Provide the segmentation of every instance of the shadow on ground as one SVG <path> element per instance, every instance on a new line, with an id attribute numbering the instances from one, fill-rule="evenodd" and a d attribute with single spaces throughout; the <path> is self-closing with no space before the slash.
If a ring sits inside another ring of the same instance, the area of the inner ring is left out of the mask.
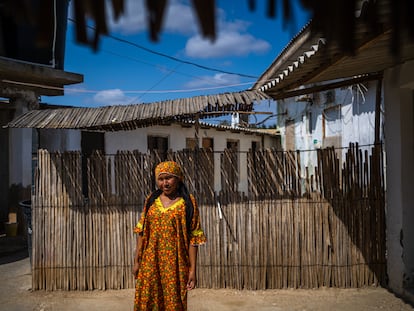
<path id="1" fill-rule="evenodd" d="M 21 260 L 28 257 L 27 240 L 22 236 L 12 236 L 0 235 L 0 265 L 10 263 Z"/>

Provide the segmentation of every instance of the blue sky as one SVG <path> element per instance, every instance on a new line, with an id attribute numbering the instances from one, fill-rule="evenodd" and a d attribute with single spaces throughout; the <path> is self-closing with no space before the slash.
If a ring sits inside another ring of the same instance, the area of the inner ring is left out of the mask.
<path id="1" fill-rule="evenodd" d="M 101 37 L 98 51 L 94 52 L 91 48 L 74 42 L 74 24 L 69 19 L 68 24 L 64 70 L 84 74 L 84 83 L 65 87 L 65 96 L 53 97 L 42 97 L 42 102 L 83 107 L 96 107 L 110 105 L 145 103 L 170 99 L 244 90 L 249 88 L 279 54 L 286 45 L 309 20 L 309 14 L 298 7 L 294 12 L 295 22 L 284 28 L 280 7 L 274 20 L 266 16 L 266 0 L 256 0 L 256 10 L 252 12 L 248 8 L 248 0 L 226 0 L 216 1 L 217 11 L 217 37 L 215 43 L 201 37 L 196 19 L 188 0 L 169 0 L 162 31 L 159 42 L 150 41 L 146 25 L 143 0 L 125 0 L 127 8 L 126 13 L 116 23 L 111 21 L 109 25 L 110 35 L 117 38 Z M 205 70 L 193 65 L 183 63 L 156 54 L 157 53 L 218 70 Z"/>

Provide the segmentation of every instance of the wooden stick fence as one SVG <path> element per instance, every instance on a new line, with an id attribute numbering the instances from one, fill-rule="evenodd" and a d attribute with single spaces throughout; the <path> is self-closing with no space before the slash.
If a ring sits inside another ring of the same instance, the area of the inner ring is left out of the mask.
<path id="1" fill-rule="evenodd" d="M 351 144 L 342 166 L 333 148 L 318 151 L 318 164 L 314 171 L 301 171 L 300 153 L 271 150 L 249 153 L 247 157 L 248 194 L 240 193 L 237 188 L 239 174 L 236 154 L 229 149 L 221 155 L 221 175 L 224 182 L 229 181 L 218 195 L 214 190 L 214 153 L 205 150 L 170 152 L 165 157 L 179 161 L 185 172 L 187 185 L 198 199 L 203 226 L 208 237 L 208 243 L 199 248 L 198 267 L 199 287 L 212 288 L 260 289 L 275 288 L 356 287 L 383 284 L 386 278 L 384 192 L 383 166 L 381 145 L 376 146 L 369 152 Z M 117 289 L 134 287 L 131 271 L 135 241 L 133 227 L 139 218 L 144 199 L 154 186 L 153 169 L 162 158 L 160 154 L 142 154 L 135 152 L 120 151 L 115 155 L 93 154 L 87 161 L 87 172 L 82 171 L 82 161 L 86 160 L 77 152 L 55 153 L 39 150 L 32 204 L 33 237 L 32 274 L 33 289 L 58 290 Z"/>

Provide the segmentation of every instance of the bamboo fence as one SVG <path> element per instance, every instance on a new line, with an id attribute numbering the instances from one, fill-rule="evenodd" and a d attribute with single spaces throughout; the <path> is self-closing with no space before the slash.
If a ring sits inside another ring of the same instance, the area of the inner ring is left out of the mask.
<path id="1" fill-rule="evenodd" d="M 222 190 L 219 194 L 214 191 L 214 152 L 203 150 L 169 152 L 165 157 L 180 162 L 185 173 L 187 186 L 196 195 L 204 229 L 208 237 L 208 243 L 199 248 L 198 265 L 199 287 L 212 288 L 258 289 L 337 287 L 358 287 L 384 284 L 386 278 L 384 189 L 383 162 L 381 145 L 376 145 L 369 151 L 362 151 L 357 144 L 351 144 L 347 151 L 344 163 L 340 163 L 335 149 L 330 148 L 317 151 L 318 164 L 313 171 L 301 170 L 300 152 L 282 152 L 272 149 L 247 154 L 248 193 L 238 192 L 239 155 L 229 149 L 220 154 Z M 120 151 L 114 155 L 106 155 L 96 152 L 86 159 L 78 152 L 50 153 L 39 149 L 34 191 L 32 198 L 33 222 L 32 289 L 63 290 L 119 289 L 134 287 L 134 281 L 131 272 L 135 242 L 133 228 L 139 217 L 145 197 L 154 186 L 153 168 L 164 157 L 157 153 L 143 154 L 138 152 Z M 82 161 L 87 161 L 86 172 L 82 170 Z"/>

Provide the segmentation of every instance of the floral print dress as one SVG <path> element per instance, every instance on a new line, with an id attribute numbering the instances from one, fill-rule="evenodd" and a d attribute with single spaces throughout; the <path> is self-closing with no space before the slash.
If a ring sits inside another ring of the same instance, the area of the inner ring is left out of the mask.
<path id="1" fill-rule="evenodd" d="M 195 199 L 191 196 L 194 208 L 194 212 L 191 227 L 191 235 L 187 233 L 185 213 L 185 202 L 183 198 L 165 208 L 158 197 L 147 211 L 145 222 L 143 213 L 134 231 L 142 235 L 142 246 L 139 255 L 140 265 L 136 283 L 134 310 L 164 310 L 173 311 L 187 310 L 187 289 L 188 273 L 190 264 L 188 251 L 190 245 L 200 245 L 206 242 L 206 238 L 200 226 L 199 212 Z"/>

